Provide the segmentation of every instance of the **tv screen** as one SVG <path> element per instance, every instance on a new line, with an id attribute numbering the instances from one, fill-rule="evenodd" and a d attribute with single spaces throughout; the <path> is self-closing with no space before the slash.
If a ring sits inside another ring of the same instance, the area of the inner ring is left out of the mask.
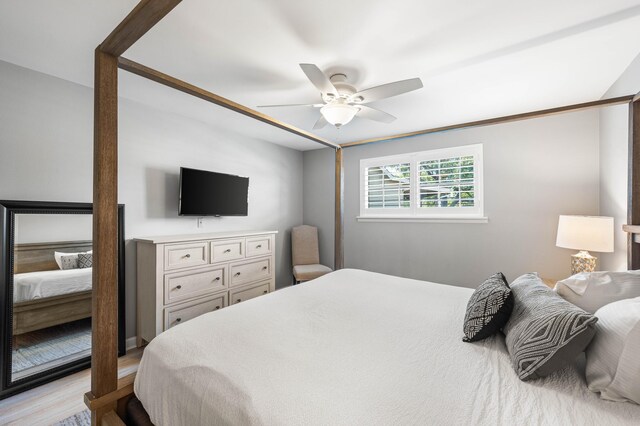
<path id="1" fill-rule="evenodd" d="M 248 212 L 248 194 L 249 178 L 207 171 L 185 168 L 180 168 L 180 188 L 179 215 L 184 216 L 246 216 Z"/>

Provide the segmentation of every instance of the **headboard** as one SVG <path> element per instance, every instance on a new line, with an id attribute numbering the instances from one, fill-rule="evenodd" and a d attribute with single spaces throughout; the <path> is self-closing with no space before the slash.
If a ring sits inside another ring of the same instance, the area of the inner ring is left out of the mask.
<path id="1" fill-rule="evenodd" d="M 14 248 L 14 274 L 39 271 L 56 270 L 59 268 L 55 261 L 54 252 L 65 252 L 69 253 L 80 252 L 85 252 L 92 249 L 92 241 L 88 240 L 78 241 L 55 242 L 39 243 L 16 244 Z"/>

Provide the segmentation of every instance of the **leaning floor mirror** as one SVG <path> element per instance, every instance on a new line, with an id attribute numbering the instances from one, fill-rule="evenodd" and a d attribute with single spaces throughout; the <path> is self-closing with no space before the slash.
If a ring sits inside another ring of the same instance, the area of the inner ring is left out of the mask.
<path id="1" fill-rule="evenodd" d="M 0 329 L 1 358 L 0 379 L 0 399 L 89 367 L 91 362 L 92 272 L 92 205 L 87 203 L 70 203 L 23 201 L 0 201 L 1 246 L 0 302 L 2 321 Z M 120 205 L 118 209 L 119 227 L 118 274 L 119 314 L 119 354 L 123 355 L 125 351 L 124 326 L 124 206 Z"/>

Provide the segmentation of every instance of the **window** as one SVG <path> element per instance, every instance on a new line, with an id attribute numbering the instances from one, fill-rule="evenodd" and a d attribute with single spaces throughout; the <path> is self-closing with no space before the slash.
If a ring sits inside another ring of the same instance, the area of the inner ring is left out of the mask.
<path id="1" fill-rule="evenodd" d="M 359 220 L 448 220 L 464 220 L 476 222 L 487 222 L 483 215 L 482 158 L 482 144 L 419 152 L 379 158 L 363 159 L 360 163 L 360 189 L 361 203 Z"/>

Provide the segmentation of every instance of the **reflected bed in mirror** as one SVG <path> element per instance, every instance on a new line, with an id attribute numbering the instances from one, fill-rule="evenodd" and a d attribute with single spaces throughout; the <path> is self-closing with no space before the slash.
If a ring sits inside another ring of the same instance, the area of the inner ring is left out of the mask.
<path id="1" fill-rule="evenodd" d="M 3 321 L 1 329 L 2 358 L 0 399 L 90 366 L 92 335 L 91 331 L 93 254 L 92 247 L 92 205 L 83 203 L 67 203 L 0 201 L 2 224 L 2 292 L 0 292 Z M 124 243 L 123 236 L 124 206 L 119 206 L 119 261 L 120 269 L 118 286 L 120 303 L 119 314 L 119 354 L 124 355 Z"/>
<path id="2" fill-rule="evenodd" d="M 91 321 L 92 249 L 91 240 L 14 244 L 13 306 L 12 382 L 20 379 L 68 362 L 86 357 L 90 354 L 91 344 Z M 73 268 L 63 270 L 56 261 L 56 252 L 60 260 L 63 255 L 75 257 L 81 252 L 86 260 L 81 265 L 76 261 Z M 84 228 L 87 238 L 91 237 L 91 216 L 87 214 L 88 224 L 75 224 L 76 228 Z M 24 225 L 21 220 L 16 220 L 16 238 L 19 242 Z M 44 222 L 56 221 L 54 215 L 44 220 Z M 64 232 L 66 227 L 57 227 Z"/>

